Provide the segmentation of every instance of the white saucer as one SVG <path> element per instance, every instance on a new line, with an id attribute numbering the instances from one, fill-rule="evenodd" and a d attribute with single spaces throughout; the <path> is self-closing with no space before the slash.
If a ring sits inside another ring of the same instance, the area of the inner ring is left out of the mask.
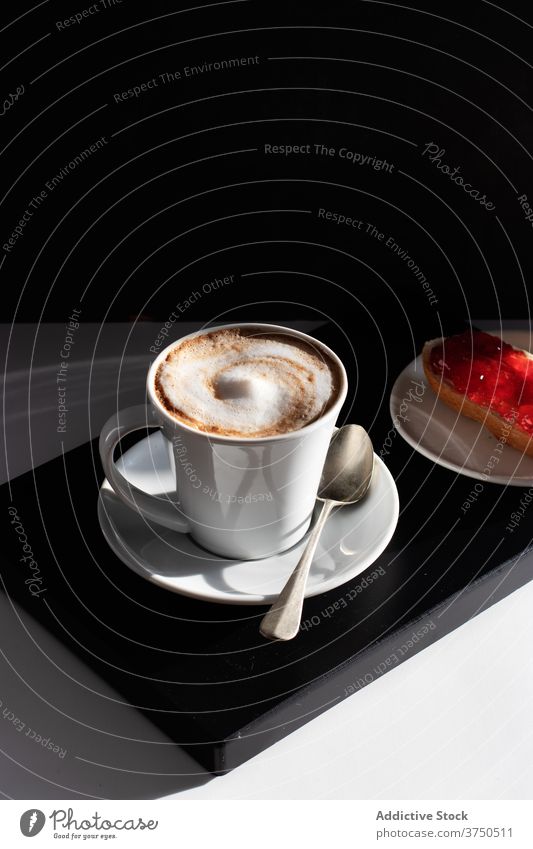
<path id="1" fill-rule="evenodd" d="M 166 589 L 188 596 L 213 602 L 233 604 L 266 604 L 274 601 L 297 562 L 305 544 L 305 537 L 297 546 L 282 554 L 261 560 L 234 561 L 221 558 L 199 547 L 190 537 L 150 523 L 118 499 L 105 479 L 99 494 L 98 515 L 104 536 L 113 550 L 124 563 L 140 575 Z M 306 597 L 315 596 L 343 584 L 368 568 L 385 549 L 395 530 L 399 512 L 398 494 L 393 478 L 383 462 L 375 455 L 375 472 L 368 495 L 360 504 L 344 507 L 333 513 L 321 537 L 308 580 Z M 125 477 L 134 485 L 152 494 L 168 493 L 176 501 L 175 481 L 164 439 L 159 431 L 135 445 L 122 455 L 118 465 Z"/>
<path id="2" fill-rule="evenodd" d="M 415 449 L 429 459 L 448 469 L 485 482 L 524 487 L 533 486 L 533 458 L 528 456 L 509 446 L 495 453 L 499 441 L 479 423 L 457 413 L 440 401 L 426 382 L 420 355 L 404 369 L 395 382 L 391 393 L 390 410 L 393 421 L 400 435 Z M 517 347 L 528 349 L 530 339 L 528 331 L 510 330 L 503 334 L 505 341 Z M 417 397 L 413 380 L 424 384 L 424 390 L 418 389 L 420 401 L 410 400 Z M 492 462 L 492 471 L 488 466 L 491 456 L 499 457 L 499 462 Z M 399 417 L 402 402 L 404 406 L 402 413 L 406 420 Z"/>

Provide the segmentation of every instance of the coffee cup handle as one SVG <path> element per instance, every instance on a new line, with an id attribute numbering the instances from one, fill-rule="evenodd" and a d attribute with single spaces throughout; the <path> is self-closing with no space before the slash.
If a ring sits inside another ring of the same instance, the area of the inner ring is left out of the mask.
<path id="1" fill-rule="evenodd" d="M 183 533 L 189 532 L 190 527 L 186 518 L 180 511 L 176 503 L 164 498 L 151 495 L 129 483 L 118 469 L 114 461 L 114 450 L 121 439 L 130 433 L 156 424 L 152 419 L 152 411 L 149 405 L 138 405 L 120 411 L 109 418 L 102 428 L 99 443 L 99 452 L 105 475 L 114 492 L 127 506 L 139 512 L 148 519 L 164 527 Z"/>

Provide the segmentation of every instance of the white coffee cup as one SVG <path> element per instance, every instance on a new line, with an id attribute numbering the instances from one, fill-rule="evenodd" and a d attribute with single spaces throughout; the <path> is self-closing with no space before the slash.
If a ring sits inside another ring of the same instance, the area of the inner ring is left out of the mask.
<path id="1" fill-rule="evenodd" d="M 112 416 L 103 427 L 99 445 L 104 472 L 116 495 L 151 521 L 181 533 L 190 533 L 197 543 L 216 554 L 233 559 L 258 559 L 283 551 L 295 545 L 306 532 L 311 520 L 321 473 L 337 417 L 347 394 L 347 373 L 337 355 L 322 343 L 303 333 L 275 325 L 238 323 L 202 330 L 182 338 L 161 351 L 150 367 L 147 379 L 148 404 L 127 408 Z M 336 397 L 323 415 L 301 429 L 267 437 L 224 436 L 201 431 L 172 416 L 159 399 L 155 390 L 155 377 L 160 364 L 172 349 L 188 339 L 217 330 L 249 326 L 267 333 L 281 333 L 307 342 L 337 365 L 340 379 Z M 176 471 L 176 490 L 180 502 L 148 494 L 127 482 L 113 460 L 114 450 L 120 439 L 130 432 L 155 425 L 159 426 L 167 442 L 170 460 Z"/>

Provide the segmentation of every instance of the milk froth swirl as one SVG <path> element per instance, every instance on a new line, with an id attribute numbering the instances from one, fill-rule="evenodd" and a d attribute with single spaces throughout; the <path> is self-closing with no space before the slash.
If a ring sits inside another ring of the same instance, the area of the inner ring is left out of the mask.
<path id="1" fill-rule="evenodd" d="M 300 429 L 322 415 L 335 397 L 338 389 L 338 379 L 334 363 L 317 349 L 293 336 L 251 330 L 247 328 L 230 328 L 194 337 L 176 346 L 159 366 L 155 380 L 155 387 L 159 399 L 169 412 L 189 425 L 205 432 L 230 436 L 259 437 L 276 435 Z"/>

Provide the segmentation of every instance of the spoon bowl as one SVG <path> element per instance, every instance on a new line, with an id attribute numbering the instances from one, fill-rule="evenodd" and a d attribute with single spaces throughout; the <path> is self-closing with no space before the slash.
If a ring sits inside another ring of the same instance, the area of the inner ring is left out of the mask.
<path id="1" fill-rule="evenodd" d="M 367 492 L 373 474 L 374 456 L 371 440 L 364 428 L 358 425 L 351 424 L 343 427 L 334 432 L 330 444 L 322 473 L 318 490 L 318 498 L 323 501 L 332 501 L 338 504 L 350 504 L 361 500 Z"/>

